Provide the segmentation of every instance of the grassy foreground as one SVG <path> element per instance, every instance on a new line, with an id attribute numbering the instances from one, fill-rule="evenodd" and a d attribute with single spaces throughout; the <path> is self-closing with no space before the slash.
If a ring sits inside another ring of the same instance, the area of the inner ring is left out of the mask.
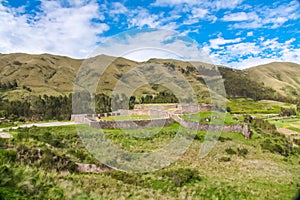
<path id="1" fill-rule="evenodd" d="M 245 140 L 243 136 L 237 133 L 222 133 L 216 145 L 210 154 L 203 158 L 199 158 L 198 154 L 206 133 L 198 132 L 192 144 L 185 154 L 177 161 L 169 166 L 156 172 L 139 174 L 126 173 L 114 170 L 103 172 L 98 174 L 78 172 L 74 167 L 74 163 L 87 163 L 102 166 L 85 148 L 74 126 L 39 128 L 35 127 L 13 130 L 14 139 L 0 139 L 0 199 L 150 199 L 280 199 L 293 199 L 300 187 L 300 157 L 298 152 L 294 152 L 285 157 L 277 153 L 268 151 L 262 146 L 262 141 L 267 139 L 278 143 L 284 139 L 280 136 L 269 136 L 259 131 L 255 132 L 251 140 Z M 129 137 L 127 130 L 124 134 L 121 130 L 104 130 L 104 134 L 115 144 L 128 151 L 135 152 L 151 151 L 166 145 L 174 138 L 179 127 L 178 123 L 161 129 L 150 129 L 146 131 L 154 137 L 149 138 Z M 129 133 L 138 134 L 138 130 L 130 130 Z"/>

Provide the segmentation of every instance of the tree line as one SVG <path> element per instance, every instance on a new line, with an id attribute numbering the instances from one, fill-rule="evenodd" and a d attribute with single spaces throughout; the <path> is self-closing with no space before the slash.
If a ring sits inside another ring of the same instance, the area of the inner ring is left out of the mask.
<path id="1" fill-rule="evenodd" d="M 161 92 L 156 95 L 151 95 L 143 96 L 138 98 L 134 96 L 128 97 L 125 94 L 108 96 L 108 95 L 101 93 L 94 96 L 87 92 L 81 92 L 79 93 L 71 94 L 63 96 L 51 96 L 45 95 L 41 96 L 32 96 L 23 100 L 13 100 L 11 101 L 6 99 L 0 98 L 0 117 L 15 121 L 30 121 L 53 120 L 69 120 L 74 110 L 78 114 L 94 113 L 92 112 L 100 113 L 111 112 L 112 110 L 123 109 L 133 109 L 135 104 L 146 103 L 175 103 L 179 101 L 174 95 L 166 92 Z"/>
<path id="2" fill-rule="evenodd" d="M 14 90 L 15 89 L 18 87 L 17 81 L 15 80 L 11 82 L 5 82 L 7 83 L 0 82 L 0 91 Z"/>
<path id="3" fill-rule="evenodd" d="M 287 97 L 279 94 L 273 89 L 264 85 L 264 83 L 258 83 L 254 81 L 251 80 L 248 76 L 248 74 L 242 71 L 238 70 L 230 69 L 232 68 L 219 67 L 220 74 L 221 74 L 224 80 L 224 85 L 227 95 L 231 97 L 242 97 L 251 98 L 255 100 L 273 100 L 282 102 L 295 103 L 297 102 L 291 97 Z"/>

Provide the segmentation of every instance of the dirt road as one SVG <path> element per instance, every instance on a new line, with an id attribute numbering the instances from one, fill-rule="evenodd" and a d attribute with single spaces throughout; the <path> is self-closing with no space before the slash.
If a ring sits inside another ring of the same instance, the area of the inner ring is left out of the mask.
<path id="1" fill-rule="evenodd" d="M 0 128 L 0 138 L 11 138 L 12 136 L 8 133 L 4 133 L 3 131 L 10 129 L 16 129 L 20 127 L 21 128 L 36 126 L 37 127 L 47 127 L 62 126 L 73 125 L 78 124 L 78 123 L 70 121 L 71 122 L 52 122 L 42 123 L 38 123 L 26 124 L 18 126 L 5 128 Z"/>

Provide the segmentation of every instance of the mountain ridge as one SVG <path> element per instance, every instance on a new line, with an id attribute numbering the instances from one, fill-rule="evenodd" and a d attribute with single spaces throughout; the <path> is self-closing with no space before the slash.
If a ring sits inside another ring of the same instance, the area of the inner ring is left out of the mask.
<path id="1" fill-rule="evenodd" d="M 223 79 L 225 77 L 223 73 L 234 73 L 249 79 L 254 83 L 255 82 L 260 85 L 272 88 L 281 95 L 290 96 L 296 98 L 300 89 L 300 65 L 289 62 L 274 62 L 264 65 L 260 65 L 242 70 L 200 62 L 192 62 L 173 59 L 168 59 L 152 58 L 147 61 L 139 62 L 120 57 L 116 57 L 107 55 L 100 55 L 85 59 L 81 59 L 71 58 L 67 56 L 54 55 L 46 53 L 42 54 L 11 53 L 13 54 L 0 54 L 0 83 L 7 83 L 16 80 L 19 86 L 17 90 L 8 91 L 0 95 L 5 98 L 25 98 L 31 95 L 41 95 L 45 94 L 54 96 L 67 94 L 72 92 L 74 81 L 80 67 L 84 62 L 93 60 L 99 62 L 111 62 L 107 70 L 102 74 L 97 92 L 110 94 L 114 86 L 123 75 L 129 72 L 137 66 L 149 63 L 157 63 L 165 67 L 169 70 L 173 70 L 181 74 L 193 86 L 200 98 L 207 99 L 209 94 L 202 77 L 198 70 L 193 69 L 193 65 L 207 69 L 218 67 L 222 72 Z M 158 89 L 153 89 L 153 86 L 148 85 L 141 88 L 134 94 L 138 96 L 157 93 L 166 90 L 166 88 L 158 87 Z M 282 81 L 278 80 L 278 76 L 282 76 Z M 292 70 L 285 70 L 286 66 Z M 284 85 L 283 90 L 279 85 Z M 31 91 L 25 90 L 29 87 Z M 232 79 L 238 76 L 231 76 Z"/>

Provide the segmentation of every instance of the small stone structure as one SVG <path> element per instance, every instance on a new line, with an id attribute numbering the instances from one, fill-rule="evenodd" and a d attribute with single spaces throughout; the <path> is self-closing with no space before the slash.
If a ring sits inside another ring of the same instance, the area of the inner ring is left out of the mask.
<path id="1" fill-rule="evenodd" d="M 203 124 L 196 122 L 186 121 L 181 118 L 176 114 L 170 114 L 170 117 L 174 119 L 176 121 L 182 126 L 189 129 L 193 130 L 206 131 L 217 131 L 232 132 L 241 133 L 246 137 L 244 138 L 249 139 L 251 134 L 249 125 L 247 124 L 239 124 L 227 125 Z"/>

